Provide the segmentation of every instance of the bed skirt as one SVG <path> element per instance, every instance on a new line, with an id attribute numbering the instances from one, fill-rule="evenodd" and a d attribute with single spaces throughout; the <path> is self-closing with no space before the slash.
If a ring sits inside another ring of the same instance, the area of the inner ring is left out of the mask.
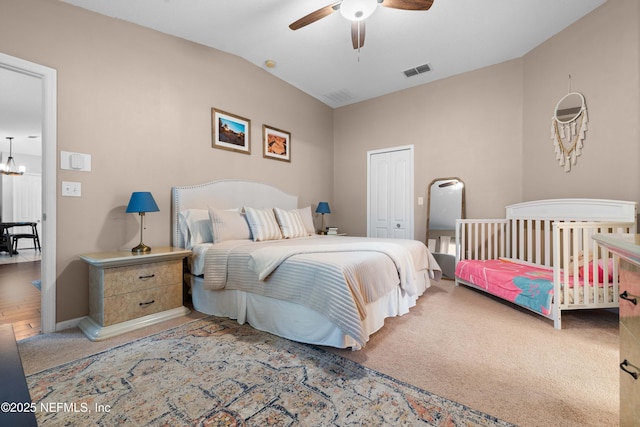
<path id="1" fill-rule="evenodd" d="M 194 309 L 202 313 L 220 317 L 226 317 L 237 320 L 239 324 L 249 323 L 253 328 L 303 343 L 358 350 L 362 347 L 351 337 L 347 335 L 322 314 L 301 305 L 264 296 L 236 290 L 204 290 L 204 280 L 199 277 L 190 276 L 191 292 Z M 366 306 L 367 316 L 362 320 L 367 337 L 379 330 L 384 324 L 384 318 L 404 315 L 415 305 L 417 300 L 431 284 L 427 271 L 422 271 L 417 274 L 418 295 L 410 296 L 403 292 L 399 286 L 391 292 Z"/>

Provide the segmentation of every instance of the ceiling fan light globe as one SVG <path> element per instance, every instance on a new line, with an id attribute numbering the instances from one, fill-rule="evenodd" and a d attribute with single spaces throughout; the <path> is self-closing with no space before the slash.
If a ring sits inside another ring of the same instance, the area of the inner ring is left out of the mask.
<path id="1" fill-rule="evenodd" d="M 365 19 L 369 17 L 375 10 L 378 4 L 377 0 L 343 0 L 340 6 L 340 11 L 343 16 L 347 19 L 353 21 L 360 21 Z"/>

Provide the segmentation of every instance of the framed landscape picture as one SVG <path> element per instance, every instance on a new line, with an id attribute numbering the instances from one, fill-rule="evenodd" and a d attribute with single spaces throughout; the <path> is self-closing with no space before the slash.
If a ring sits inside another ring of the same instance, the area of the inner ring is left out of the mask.
<path id="1" fill-rule="evenodd" d="M 227 112 L 212 108 L 212 147 L 239 152 L 246 154 L 250 154 L 250 120 Z"/>
<path id="2" fill-rule="evenodd" d="M 273 127 L 268 125 L 263 125 L 263 157 L 289 162 L 291 161 L 291 135 L 290 133 Z"/>

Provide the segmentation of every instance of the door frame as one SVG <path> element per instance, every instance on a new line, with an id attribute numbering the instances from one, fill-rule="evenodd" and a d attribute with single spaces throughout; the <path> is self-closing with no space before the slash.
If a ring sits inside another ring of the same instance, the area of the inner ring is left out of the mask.
<path id="1" fill-rule="evenodd" d="M 414 164 L 415 152 L 415 148 L 413 144 L 408 145 L 393 147 L 367 151 L 367 236 L 370 237 L 372 235 L 371 230 L 371 211 L 370 207 L 371 199 L 371 160 L 372 156 L 379 154 L 401 151 L 409 151 L 410 157 L 410 176 L 411 174 L 409 189 L 406 189 L 410 195 L 410 205 L 409 214 L 410 218 L 408 219 L 409 227 L 409 233 L 411 239 L 415 239 L 414 228 L 415 195 L 414 191 L 415 169 Z"/>
<path id="2" fill-rule="evenodd" d="M 43 245 L 41 263 L 41 329 L 43 334 L 56 331 L 56 194 L 57 172 L 56 166 L 57 140 L 57 70 L 48 67 L 8 55 L 0 52 L 0 67 L 12 71 L 39 78 L 42 86 L 42 135 L 41 139 L 42 149 L 42 239 Z"/>

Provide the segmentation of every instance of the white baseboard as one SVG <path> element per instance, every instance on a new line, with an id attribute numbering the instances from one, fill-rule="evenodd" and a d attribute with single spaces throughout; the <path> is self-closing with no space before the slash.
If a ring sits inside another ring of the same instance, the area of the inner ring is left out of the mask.
<path id="1" fill-rule="evenodd" d="M 78 317 L 80 318 L 72 319 L 56 323 L 55 327 L 55 331 L 57 332 L 76 327 L 78 327 L 80 323 L 85 317 Z"/>

